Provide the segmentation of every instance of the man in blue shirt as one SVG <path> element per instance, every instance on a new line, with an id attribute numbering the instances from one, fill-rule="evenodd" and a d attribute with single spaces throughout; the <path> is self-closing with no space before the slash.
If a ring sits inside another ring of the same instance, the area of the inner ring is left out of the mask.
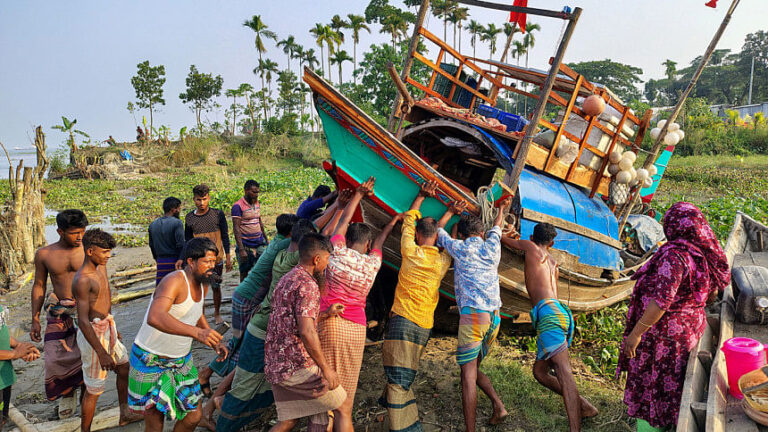
<path id="1" fill-rule="evenodd" d="M 149 238 L 149 246 L 153 257 L 157 263 L 156 286 L 160 282 L 165 275 L 175 270 L 175 264 L 180 258 L 185 242 L 184 229 L 184 225 L 179 216 L 180 214 L 181 201 L 177 198 L 173 197 L 169 197 L 164 200 L 163 205 L 164 215 L 151 223 L 148 228 Z"/>
<path id="2" fill-rule="evenodd" d="M 296 214 L 300 219 L 308 219 L 312 220 L 322 213 L 321 208 L 327 204 L 337 196 L 337 191 L 331 191 L 330 187 L 324 185 L 320 185 L 315 190 L 312 195 L 302 202 L 297 211 Z"/>

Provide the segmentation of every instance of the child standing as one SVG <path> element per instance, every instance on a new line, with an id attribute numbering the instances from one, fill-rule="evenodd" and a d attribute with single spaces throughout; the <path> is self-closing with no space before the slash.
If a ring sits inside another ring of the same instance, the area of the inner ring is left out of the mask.
<path id="1" fill-rule="evenodd" d="M 8 309 L 4 306 L 0 304 L 0 388 L 2 395 L 0 421 L 0 429 L 1 431 L 7 421 L 11 397 L 11 389 L 16 380 L 16 377 L 11 360 L 22 359 L 27 362 L 33 361 L 40 357 L 39 351 L 33 344 L 25 342 L 20 342 L 11 336 L 7 324 Z"/>

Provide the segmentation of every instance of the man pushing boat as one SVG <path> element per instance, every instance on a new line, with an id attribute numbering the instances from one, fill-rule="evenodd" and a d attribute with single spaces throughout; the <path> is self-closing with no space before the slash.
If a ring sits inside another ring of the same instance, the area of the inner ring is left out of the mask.
<path id="1" fill-rule="evenodd" d="M 525 283 L 532 307 L 530 314 L 537 336 L 537 356 L 533 369 L 534 376 L 540 384 L 563 396 L 571 431 L 580 431 L 582 417 L 591 417 L 598 414 L 597 409 L 579 395 L 570 365 L 568 350 L 572 340 L 575 328 L 575 322 L 569 308 L 558 300 L 557 292 L 558 266 L 556 261 L 549 253 L 549 248 L 553 246 L 557 232 L 551 224 L 541 222 L 535 226 L 530 240 L 520 240 L 504 236 L 501 241 L 505 246 L 525 252 Z M 555 371 L 555 376 L 550 374 L 551 369 Z"/>

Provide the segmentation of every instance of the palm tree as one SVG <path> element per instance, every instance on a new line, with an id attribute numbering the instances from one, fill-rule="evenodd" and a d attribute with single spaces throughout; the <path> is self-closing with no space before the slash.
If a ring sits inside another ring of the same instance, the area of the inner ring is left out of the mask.
<path id="1" fill-rule="evenodd" d="M 469 14 L 468 13 L 469 9 L 467 8 L 455 7 L 451 12 L 449 16 L 449 20 L 453 25 L 454 49 L 460 52 L 461 50 L 461 37 L 462 21 L 466 20 Z M 456 40 L 457 26 L 458 28 L 458 47 L 457 49 Z"/>
<path id="2" fill-rule="evenodd" d="M 268 91 L 267 96 L 271 95 L 271 82 L 273 77 L 273 73 L 278 73 L 278 64 L 270 59 L 260 60 L 259 65 L 254 71 L 254 74 L 258 72 L 263 81 L 266 77 Z M 267 114 L 266 107 L 265 103 L 265 120 Z"/>
<path id="3" fill-rule="evenodd" d="M 489 42 L 489 45 L 491 57 L 496 53 L 496 47 L 497 37 L 502 31 L 502 29 L 497 27 L 494 23 L 490 23 L 487 27 L 484 27 L 481 36 L 481 40 L 484 41 Z"/>
<path id="4" fill-rule="evenodd" d="M 287 56 L 288 60 L 288 68 L 290 71 L 290 61 L 293 55 L 293 52 L 296 46 L 295 39 L 294 35 L 290 35 L 285 39 L 281 40 L 276 43 L 277 47 L 282 47 L 283 51 Z"/>
<path id="5" fill-rule="evenodd" d="M 263 23 L 260 15 L 254 15 L 250 20 L 246 20 L 243 25 L 249 28 L 255 32 L 255 47 L 259 55 L 259 62 L 262 63 L 262 55 L 266 52 L 266 48 L 264 44 L 265 39 L 277 40 L 277 36 L 275 33 L 269 30 L 267 25 Z M 264 89 L 264 77 L 262 74 L 262 89 Z M 265 119 L 267 114 L 265 105 L 264 109 Z"/>
<path id="6" fill-rule="evenodd" d="M 670 81 L 674 81 L 674 79 L 677 73 L 676 67 L 677 63 L 669 59 L 666 60 L 666 61 L 661 64 L 666 67 L 665 68 L 665 74 Z"/>
<path id="7" fill-rule="evenodd" d="M 519 32 L 518 26 L 514 23 L 510 24 L 511 23 L 504 23 L 503 29 L 504 33 L 507 37 L 504 49 L 502 53 L 501 62 L 505 62 L 509 54 L 513 38 L 515 33 Z"/>
<path id="8" fill-rule="evenodd" d="M 541 30 L 540 24 L 530 23 L 526 23 L 525 34 L 523 42 L 526 47 L 526 51 L 525 53 L 526 57 L 526 61 L 525 65 L 528 69 L 528 55 L 530 50 L 534 48 L 536 39 L 533 32 Z"/>
<path id="9" fill-rule="evenodd" d="M 321 58 L 320 63 L 323 69 L 323 75 L 325 75 L 325 64 L 323 54 L 323 48 L 325 41 L 325 28 L 326 26 L 320 23 L 316 23 L 314 28 L 310 29 L 310 33 L 314 36 L 317 45 L 320 49 Z M 312 68 L 311 64 L 309 67 Z"/>
<path id="10" fill-rule="evenodd" d="M 313 69 L 320 63 L 316 57 L 315 55 L 315 51 L 313 48 L 307 49 L 309 50 L 304 51 L 303 62 L 306 63 L 306 64 L 309 69 Z"/>
<path id="11" fill-rule="evenodd" d="M 476 57 L 476 44 L 477 38 L 483 31 L 483 26 L 475 20 L 470 20 L 465 29 L 470 33 L 471 37 L 470 41 L 473 48 L 473 57 Z"/>
<path id="12" fill-rule="evenodd" d="M 403 15 L 398 13 L 392 13 L 381 20 L 382 30 L 381 28 L 380 33 L 387 33 L 391 35 L 392 39 L 393 49 L 397 50 L 396 44 L 399 36 L 407 34 L 408 24 Z"/>
<path id="13" fill-rule="evenodd" d="M 330 81 L 331 67 L 331 56 L 340 48 L 343 41 L 343 36 L 341 32 L 331 29 L 330 26 L 325 26 L 325 35 L 324 39 L 328 49 L 328 77 Z"/>
<path id="14" fill-rule="evenodd" d="M 224 96 L 233 98 L 232 109 L 232 135 L 235 136 L 236 112 L 237 111 L 236 104 L 236 98 L 239 94 L 238 89 L 227 89 Z"/>
<path id="15" fill-rule="evenodd" d="M 354 60 L 348 54 L 345 50 L 338 50 L 335 54 L 331 59 L 331 63 L 338 64 L 339 72 L 339 87 L 342 83 L 342 66 L 343 62 L 348 61 Z"/>
<path id="16" fill-rule="evenodd" d="M 432 5 L 432 12 L 434 16 L 439 18 L 443 20 L 444 26 L 444 34 L 443 41 L 447 41 L 447 28 L 448 18 L 452 10 L 456 7 L 456 3 L 451 0 L 433 0 Z"/>
<path id="17" fill-rule="evenodd" d="M 255 129 L 256 123 L 252 101 L 252 94 L 254 89 L 250 84 L 246 83 L 241 83 L 237 90 L 240 95 L 245 96 L 248 113 L 251 119 L 251 134 Z"/>
<path id="18" fill-rule="evenodd" d="M 370 34 L 370 29 L 366 23 L 364 16 L 352 14 L 347 15 L 349 26 L 348 28 L 352 31 L 353 49 L 353 65 L 354 69 L 353 74 L 355 85 L 356 83 L 356 76 L 354 73 L 357 69 L 356 52 L 356 47 L 359 42 L 359 38 L 361 30 L 367 30 Z"/>
<path id="19" fill-rule="evenodd" d="M 341 30 L 349 27 L 349 23 L 341 18 L 340 15 L 337 14 L 332 17 L 331 23 L 329 25 L 330 28 L 339 34 L 341 43 L 345 43 L 345 35 L 341 31 Z"/>
<path id="20" fill-rule="evenodd" d="M 299 44 L 295 44 L 294 47 L 293 51 L 291 55 L 291 58 L 299 60 L 299 71 L 298 76 L 302 76 L 303 72 L 304 47 L 303 46 Z"/>

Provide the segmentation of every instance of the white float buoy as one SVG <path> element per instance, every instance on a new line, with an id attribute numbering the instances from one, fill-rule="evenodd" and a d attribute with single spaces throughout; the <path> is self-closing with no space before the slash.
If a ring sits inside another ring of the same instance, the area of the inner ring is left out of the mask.
<path id="1" fill-rule="evenodd" d="M 619 167 L 620 167 L 622 171 L 627 171 L 632 167 L 633 163 L 632 159 L 622 157 L 622 158 L 619 163 Z"/>
<path id="2" fill-rule="evenodd" d="M 630 182 L 631 180 L 631 175 L 629 171 L 620 171 L 616 176 L 616 182 L 620 184 L 626 184 Z"/>
<path id="3" fill-rule="evenodd" d="M 649 177 L 649 171 L 643 168 L 639 168 L 636 172 L 636 179 L 639 181 L 643 181 Z"/>
<path id="4" fill-rule="evenodd" d="M 627 158 L 631 160 L 633 164 L 636 160 L 636 156 L 637 157 L 635 153 L 631 151 L 626 151 L 622 154 L 622 158 Z"/>
<path id="5" fill-rule="evenodd" d="M 658 167 L 657 169 L 656 165 L 651 165 L 648 169 L 649 177 L 655 176 L 658 172 Z"/>
<path id="6" fill-rule="evenodd" d="M 652 129 L 651 128 L 650 135 L 652 140 L 657 140 L 660 134 L 661 130 L 661 129 L 657 127 Z"/>
<path id="7" fill-rule="evenodd" d="M 614 176 L 621 171 L 621 170 L 618 164 L 610 164 L 608 167 L 608 173 L 612 176 Z"/>
<path id="8" fill-rule="evenodd" d="M 678 123 L 674 123 L 674 122 L 670 124 L 668 130 L 671 131 L 676 131 L 680 129 L 680 125 Z"/>
<path id="9" fill-rule="evenodd" d="M 609 161 L 613 164 L 618 164 L 622 158 L 622 154 L 618 151 L 613 151 L 609 156 Z"/>
<path id="10" fill-rule="evenodd" d="M 667 122 L 667 120 L 660 120 L 657 124 L 657 128 L 662 129 L 663 129 Z"/>
<path id="11" fill-rule="evenodd" d="M 665 135 L 664 140 L 664 144 L 668 146 L 674 146 L 678 143 L 679 139 L 679 135 L 675 132 L 670 132 Z"/>

